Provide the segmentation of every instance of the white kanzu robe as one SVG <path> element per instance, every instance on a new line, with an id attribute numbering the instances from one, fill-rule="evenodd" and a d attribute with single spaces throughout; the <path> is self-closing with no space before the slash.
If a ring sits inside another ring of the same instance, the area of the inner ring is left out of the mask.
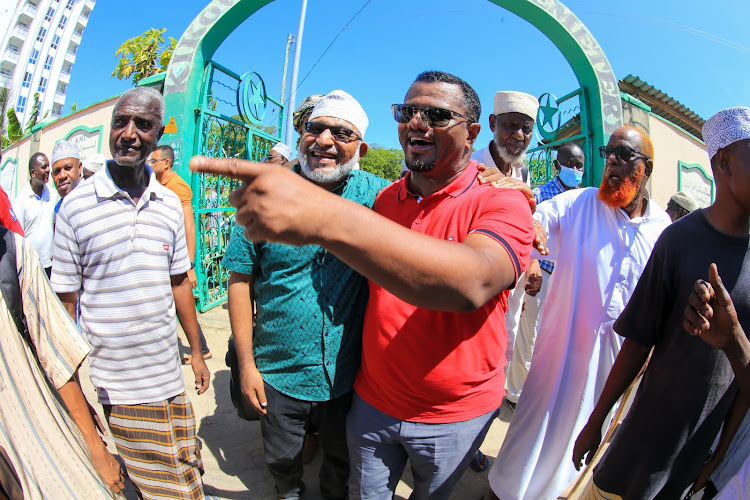
<path id="1" fill-rule="evenodd" d="M 577 476 L 571 457 L 575 439 L 587 421 L 599 396 L 623 341 L 613 330 L 612 326 L 632 294 L 658 237 L 671 220 L 651 199 L 644 216 L 632 219 L 622 210 L 609 207 L 597 199 L 598 188 L 586 188 L 563 193 L 539 205 L 534 217 L 542 223 L 549 236 L 549 256 L 531 255 L 561 263 L 552 275 L 545 304 L 540 320 L 538 335 L 528 377 L 503 445 L 489 475 L 491 488 L 501 500 L 534 500 L 555 499 Z"/>

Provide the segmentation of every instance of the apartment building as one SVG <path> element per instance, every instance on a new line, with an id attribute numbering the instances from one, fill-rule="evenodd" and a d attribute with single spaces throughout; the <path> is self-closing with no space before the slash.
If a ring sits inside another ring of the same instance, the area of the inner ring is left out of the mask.
<path id="1" fill-rule="evenodd" d="M 90 15 L 95 5 L 95 0 L 0 0 L 0 87 L 9 88 L 11 95 L 9 106 L 13 105 L 22 127 L 27 124 L 32 114 L 35 94 L 39 92 L 39 120 L 48 112 L 48 118 L 58 118 L 64 114 L 67 89 L 78 49 Z"/>

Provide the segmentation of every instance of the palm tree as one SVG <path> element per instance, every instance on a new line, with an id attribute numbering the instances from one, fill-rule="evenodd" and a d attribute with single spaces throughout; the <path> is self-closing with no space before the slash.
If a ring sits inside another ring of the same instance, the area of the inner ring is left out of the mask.
<path id="1" fill-rule="evenodd" d="M 23 132 L 12 104 L 12 93 L 8 88 L 0 87 L 0 129 L 1 143 L 0 147 L 4 149 L 11 144 L 17 141 L 23 134 Z"/>
<path id="2" fill-rule="evenodd" d="M 169 37 L 170 42 L 167 46 L 163 46 L 165 28 L 161 29 L 151 28 L 142 34 L 127 40 L 117 49 L 115 56 L 119 58 L 118 63 L 111 76 L 121 79 L 128 79 L 132 77 L 134 86 L 142 79 L 165 71 L 168 65 L 177 41 L 173 38 Z"/>

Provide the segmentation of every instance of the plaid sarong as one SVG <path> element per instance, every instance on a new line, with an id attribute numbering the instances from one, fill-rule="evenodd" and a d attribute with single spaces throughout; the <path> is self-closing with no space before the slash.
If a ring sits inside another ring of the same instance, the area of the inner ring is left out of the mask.
<path id="1" fill-rule="evenodd" d="M 186 394 L 182 393 L 164 401 L 133 405 L 104 405 L 104 412 L 118 450 L 126 465 L 128 475 L 144 499 L 181 499 L 199 500 L 205 497 L 201 478 L 203 469 L 192 406 Z"/>

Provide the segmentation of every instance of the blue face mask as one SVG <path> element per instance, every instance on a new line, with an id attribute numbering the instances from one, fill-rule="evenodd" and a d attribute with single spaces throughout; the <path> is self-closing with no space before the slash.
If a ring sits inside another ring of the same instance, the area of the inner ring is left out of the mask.
<path id="1" fill-rule="evenodd" d="M 561 169 L 559 175 L 561 181 L 565 186 L 570 187 L 576 187 L 580 185 L 582 181 L 583 176 L 583 172 L 566 166 L 561 166 Z"/>

